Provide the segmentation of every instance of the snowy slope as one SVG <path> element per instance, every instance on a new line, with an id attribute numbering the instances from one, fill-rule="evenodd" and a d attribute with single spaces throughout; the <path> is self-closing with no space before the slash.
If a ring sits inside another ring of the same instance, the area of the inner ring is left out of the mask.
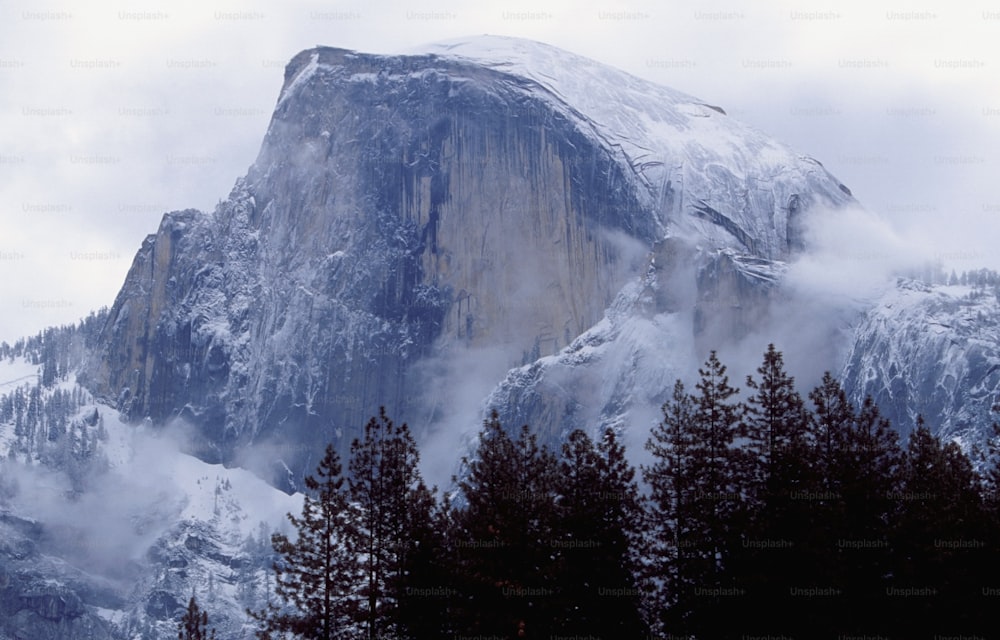
<path id="1" fill-rule="evenodd" d="M 4 359 L 0 358 L 0 394 L 4 394 L 11 391 L 16 387 L 22 386 L 26 384 L 31 385 L 37 382 L 41 373 L 40 369 L 40 365 L 33 364 L 24 358 L 19 357 L 14 359 Z"/>
<path id="2" fill-rule="evenodd" d="M 98 401 L 79 408 L 72 419 L 80 421 L 97 411 L 107 432 L 107 440 L 100 445 L 100 454 L 106 458 L 108 465 L 107 473 L 123 487 L 130 487 L 162 496 L 170 496 L 169 502 L 175 506 L 164 515 L 168 521 L 193 520 L 209 521 L 223 511 L 228 513 L 227 530 L 234 536 L 243 537 L 255 531 L 260 521 L 279 525 L 288 511 L 297 512 L 301 504 L 301 496 L 280 492 L 248 470 L 207 463 L 183 452 L 185 445 L 183 432 L 169 428 L 155 428 L 148 424 L 132 425 L 123 420 L 118 411 Z M 37 377 L 32 373 L 39 367 L 16 361 L 14 365 L 0 366 L 0 385 L 4 380 L 37 382 Z M 0 457 L 6 457 L 12 434 L 12 425 L 0 425 Z M 70 390 L 77 384 L 72 374 L 52 388 Z M 227 485 L 225 497 L 220 500 L 214 488 L 222 484 Z"/>
<path id="3" fill-rule="evenodd" d="M 275 527 L 282 523 L 286 513 L 298 513 L 301 506 L 301 494 L 290 495 L 279 491 L 251 472 L 240 468 L 227 468 L 219 464 L 210 464 L 183 452 L 183 434 L 155 428 L 148 424 L 135 426 L 126 423 L 114 409 L 99 404 L 84 409 L 81 414 L 97 408 L 102 415 L 110 437 L 105 450 L 111 466 L 110 473 L 115 474 L 126 486 L 135 482 L 143 492 L 162 496 L 171 508 L 163 513 L 164 521 L 170 523 L 189 521 L 204 522 L 218 521 L 219 534 L 238 542 L 256 531 L 261 521 Z"/>
<path id="4" fill-rule="evenodd" d="M 717 243 L 737 247 L 767 258 L 785 257 L 788 247 L 777 244 L 767 232 L 768 225 L 782 233 L 792 209 L 799 206 L 798 196 L 829 206 L 850 202 L 850 192 L 811 157 L 797 154 L 787 146 L 726 115 L 723 109 L 681 92 L 636 77 L 622 71 L 543 43 L 501 36 L 480 36 L 434 43 L 413 50 L 450 59 L 470 61 L 532 82 L 532 92 L 544 99 L 615 156 L 635 176 L 640 198 L 647 210 L 657 213 L 670 234 L 694 232 Z M 679 192 L 684 203 L 679 210 L 691 217 L 673 215 L 671 192 Z M 732 224 L 720 224 L 720 218 L 703 210 L 715 211 Z M 754 238 L 755 243 L 742 242 L 743 238 Z M 727 241 L 725 231 L 736 237 Z"/>
<path id="5" fill-rule="evenodd" d="M 38 382 L 40 374 L 40 366 L 32 364 L 24 358 L 6 359 L 0 358 L 0 395 L 9 393 L 18 387 L 30 387 Z M 6 453 L 14 440 L 14 425 L 0 423 L 0 454 Z"/>
<path id="6" fill-rule="evenodd" d="M 898 430 L 905 434 L 913 428 L 918 415 L 922 415 L 932 429 L 943 437 L 956 439 L 968 446 L 982 442 L 990 423 L 998 418 L 991 408 L 1000 402 L 1000 301 L 992 290 L 958 285 L 929 285 L 909 279 L 899 279 L 859 321 L 855 330 L 854 343 L 845 362 L 842 380 L 855 403 L 870 394 Z"/>
<path id="7" fill-rule="evenodd" d="M 577 127 L 592 143 L 605 149 L 633 178 L 635 191 L 643 209 L 666 234 L 694 234 L 716 246 L 731 246 L 768 258 L 786 257 L 790 248 L 785 233 L 796 213 L 813 205 L 833 207 L 852 201 L 849 189 L 834 178 L 822 164 L 727 116 L 723 109 L 673 89 L 646 81 L 614 68 L 543 43 L 517 38 L 485 35 L 433 43 L 402 52 L 408 56 L 429 55 L 442 61 L 459 62 L 502 72 L 519 89 L 543 101 Z M 326 76 L 337 74 L 338 64 L 322 62 L 319 49 L 293 73 L 280 94 L 278 107 Z M 383 74 L 352 74 L 353 81 L 376 82 Z M 435 66 L 428 65 L 412 74 L 416 78 Z M 463 78 L 453 68 L 447 72 L 459 79 Z"/>
<path id="8" fill-rule="evenodd" d="M 27 627 L 44 636 L 50 624 L 67 638 L 105 638 L 108 632 L 127 637 L 176 638 L 176 621 L 190 594 L 196 594 L 225 637 L 237 637 L 246 621 L 243 609 L 256 603 L 266 568 L 261 557 L 270 531 L 286 529 L 285 514 L 300 512 L 302 495 L 287 495 L 246 470 L 209 464 L 184 453 L 186 436 L 180 428 L 128 424 L 115 409 L 94 401 L 79 407 L 69 421 L 101 433 L 96 452 L 82 472 L 42 448 L 27 466 L 23 454 L 7 460 L 8 449 L 13 445 L 13 425 L 0 424 L 0 534 L 11 538 L 0 545 L 0 573 L 18 578 L 13 584 L 46 598 L 74 602 L 63 617 L 50 618 L 25 605 L 16 605 L 8 627 L 0 620 L 0 632 L 22 633 Z M 72 375 L 41 393 L 48 398 L 58 389 L 72 392 L 76 384 Z M 2 379 L 23 379 L 26 365 L 1 368 Z M 19 592 L 5 593 L 10 585 L 0 586 L 0 610 L 8 602 L 19 602 Z M 28 556 L 17 549 L 33 549 Z"/>

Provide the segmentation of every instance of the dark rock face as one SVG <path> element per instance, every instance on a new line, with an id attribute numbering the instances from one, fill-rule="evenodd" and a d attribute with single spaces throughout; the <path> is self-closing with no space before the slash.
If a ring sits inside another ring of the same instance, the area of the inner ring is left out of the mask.
<path id="1" fill-rule="evenodd" d="M 159 590 L 150 594 L 146 601 L 145 612 L 148 616 L 156 620 L 169 620 L 177 617 L 183 612 L 184 606 L 174 595 L 167 591 Z"/>
<path id="2" fill-rule="evenodd" d="M 769 311 L 784 265 L 750 256 L 739 256 L 728 253 L 721 253 L 703 261 L 695 276 L 698 297 L 694 305 L 693 326 L 698 352 L 706 354 L 711 350 L 738 341 L 754 329 L 762 325 Z"/>
<path id="3" fill-rule="evenodd" d="M 89 377 L 98 392 L 117 398 L 128 416 L 164 421 L 178 415 L 194 422 L 207 443 L 201 454 L 231 459 L 234 446 L 272 437 L 285 444 L 284 460 L 297 461 L 332 438 L 345 450 L 354 431 L 380 403 L 396 415 L 413 415 L 423 386 L 409 375 L 412 365 L 440 342 L 466 347 L 500 343 L 521 350 L 540 338 L 543 344 L 563 344 L 596 321 L 627 273 L 611 232 L 618 228 L 652 240 L 650 224 L 612 213 L 638 210 L 614 185 L 624 180 L 605 153 L 536 103 L 483 73 L 485 86 L 438 72 L 412 76 L 427 61 L 413 60 L 384 82 L 350 81 L 352 74 L 376 72 L 383 59 L 361 59 L 345 66 L 301 98 L 280 104 L 256 166 L 213 217 L 189 211 L 170 214 L 139 252 L 106 329 L 107 349 Z M 541 286 L 526 280 L 545 273 Z"/>
<path id="4" fill-rule="evenodd" d="M 6 514 L 0 514 L 0 637 L 27 638 L 34 640 L 104 640 L 112 637 L 109 625 L 99 617 L 93 607 L 109 605 L 104 587 L 90 583 L 86 576 L 39 553 L 36 542 L 41 533 L 41 528 L 37 523 Z"/>
<path id="5" fill-rule="evenodd" d="M 798 158 L 694 100 L 602 67 L 594 82 L 612 90 L 623 77 L 631 92 L 653 91 L 644 103 L 629 92 L 620 112 L 645 128 L 636 140 L 610 138 L 615 132 L 563 100 L 558 90 L 533 77 L 460 57 L 367 55 L 323 47 L 301 53 L 287 66 L 284 87 L 258 159 L 212 215 L 189 210 L 167 214 L 139 251 L 102 334 L 102 346 L 82 378 L 98 395 L 115 400 L 128 417 L 163 423 L 179 417 L 193 426 L 196 453 L 206 459 L 254 465 L 240 454 L 249 445 L 266 445 L 265 458 L 290 482 L 314 465 L 326 442 L 335 442 L 342 454 L 378 405 L 417 425 L 433 425 L 446 398 L 437 396 L 428 361 L 444 366 L 458 354 L 491 348 L 510 355 L 506 367 L 520 365 L 522 353 L 543 356 L 559 351 L 599 321 L 624 284 L 636 276 L 652 246 L 674 232 L 765 261 L 783 257 L 795 246 L 794 219 L 813 204 L 847 202 L 836 181 L 814 161 Z M 715 118 L 727 137 L 719 144 L 686 141 L 705 118 Z M 632 157 L 653 133 L 670 142 L 653 158 Z M 753 164 L 755 153 L 786 158 L 772 165 Z M 747 150 L 727 159 L 732 139 L 745 140 Z M 676 132 L 677 144 L 650 122 Z M 544 47 L 545 56 L 571 55 Z"/>
<path id="6" fill-rule="evenodd" d="M 20 599 L 23 608 L 42 618 L 51 621 L 73 620 L 81 616 L 85 612 L 78 594 L 61 587 L 36 587 L 21 594 Z"/>
<path id="7" fill-rule="evenodd" d="M 235 586 L 251 569 L 260 568 L 270 572 L 270 563 L 265 567 L 253 567 L 251 560 L 230 535 L 221 532 L 212 524 L 200 521 L 189 520 L 179 523 L 164 533 L 146 552 L 146 561 L 154 570 L 145 580 L 136 583 L 136 589 L 132 595 L 146 621 L 155 629 L 158 637 L 175 637 L 177 621 L 182 617 L 190 595 L 195 592 L 200 607 L 208 613 L 213 627 L 221 638 L 237 637 L 247 632 L 246 607 L 259 608 L 260 602 L 252 602 L 240 597 L 240 588 Z M 223 586 L 236 591 L 236 599 L 223 593 Z"/>
<path id="8" fill-rule="evenodd" d="M 777 296 L 783 265 L 723 250 L 706 253 L 676 239 L 668 239 L 655 245 L 643 279 L 624 288 L 601 321 L 556 355 L 511 371 L 488 398 L 488 404 L 497 410 L 504 425 L 532 424 L 546 442 L 558 442 L 574 429 L 594 431 L 632 427 L 643 433 L 643 426 L 656 421 L 676 379 L 689 376 L 709 350 L 738 341 L 761 324 Z"/>

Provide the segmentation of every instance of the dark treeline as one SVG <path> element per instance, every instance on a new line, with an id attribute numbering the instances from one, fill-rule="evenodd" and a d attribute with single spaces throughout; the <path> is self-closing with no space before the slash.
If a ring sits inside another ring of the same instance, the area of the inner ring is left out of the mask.
<path id="1" fill-rule="evenodd" d="M 259 638 L 540 638 L 636 639 L 659 638 L 876 638 L 990 637 L 1000 610 L 1000 517 L 998 449 L 983 452 L 982 476 L 955 443 L 943 443 L 920 422 L 904 444 L 870 400 L 855 408 L 830 374 L 803 399 L 772 344 L 755 375 L 747 377 L 743 400 L 713 351 L 691 392 L 678 380 L 646 445 L 653 461 L 640 469 L 643 490 L 614 429 L 592 438 L 580 430 L 569 434 L 558 453 L 538 443 L 527 426 L 509 433 L 494 414 L 484 423 L 475 455 L 464 461 L 455 492 L 439 498 L 419 479 L 417 450 L 406 425 L 396 426 L 382 411 L 354 444 L 346 473 L 332 446 L 308 483 L 302 516 L 289 516 L 296 536 L 274 535 L 274 590 L 265 608 L 250 612 L 259 624 Z"/>

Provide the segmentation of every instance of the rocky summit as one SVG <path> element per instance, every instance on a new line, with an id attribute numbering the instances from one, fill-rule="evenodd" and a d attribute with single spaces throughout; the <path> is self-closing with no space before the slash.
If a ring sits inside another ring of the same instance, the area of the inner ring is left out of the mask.
<path id="1" fill-rule="evenodd" d="M 433 45 L 405 55 L 375 55 L 325 47 L 303 51 L 288 64 L 276 108 L 257 159 L 214 212 L 172 211 L 142 244 L 114 306 L 82 381 L 133 420 L 183 421 L 193 427 L 202 459 L 256 465 L 289 490 L 326 444 L 332 440 L 342 453 L 380 404 L 430 438 L 443 422 L 477 423 L 482 402 L 510 369 L 562 351 L 602 321 L 626 288 L 647 279 L 651 256 L 659 255 L 655 285 L 664 311 L 686 304 L 699 315 L 693 339 L 736 331 L 752 319 L 719 312 L 751 308 L 766 292 L 776 266 L 802 248 L 801 219 L 817 206 L 826 210 L 852 202 L 849 190 L 813 160 L 726 116 L 724 109 L 547 45 L 508 38 L 482 37 Z M 455 402 L 454 385 L 477 397 L 464 409 Z M 249 447 L 267 454 L 249 457 Z"/>
<path id="2" fill-rule="evenodd" d="M 557 445 L 574 428 L 618 430 L 636 458 L 676 378 L 689 378 L 712 348 L 734 357 L 733 382 L 756 366 L 768 341 L 783 349 L 803 391 L 826 368 L 836 373 L 855 405 L 871 394 L 896 429 L 907 433 L 921 414 L 934 431 L 971 449 L 985 442 L 1000 384 L 1000 274 L 984 270 L 943 277 L 860 278 L 864 249 L 834 246 L 816 228 L 863 213 L 850 191 L 820 164 L 728 116 L 723 108 L 542 43 L 488 36 L 434 44 L 400 55 L 376 55 L 326 47 L 304 50 L 290 62 L 257 160 L 214 211 L 178 210 L 165 214 L 158 230 L 143 241 L 114 305 L 70 327 L 51 328 L 0 352 L 0 640 L 174 639 L 188 599 L 195 593 L 222 639 L 251 637 L 256 630 L 245 610 L 265 607 L 274 595 L 270 533 L 289 530 L 282 517 L 302 508 L 301 482 L 331 441 L 346 460 L 351 442 L 381 405 L 416 434 L 428 483 L 448 487 L 487 410 L 496 409 L 507 428 L 528 424 L 546 445 Z"/>

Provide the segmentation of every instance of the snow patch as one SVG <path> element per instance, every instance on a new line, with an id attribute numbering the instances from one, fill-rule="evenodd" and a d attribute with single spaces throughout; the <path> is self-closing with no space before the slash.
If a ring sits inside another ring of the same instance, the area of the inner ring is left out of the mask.
<path id="1" fill-rule="evenodd" d="M 32 385 L 37 382 L 41 373 L 41 366 L 30 362 L 22 357 L 11 359 L 0 359 L 0 394 L 6 394 L 21 386 L 28 385 Z"/>

